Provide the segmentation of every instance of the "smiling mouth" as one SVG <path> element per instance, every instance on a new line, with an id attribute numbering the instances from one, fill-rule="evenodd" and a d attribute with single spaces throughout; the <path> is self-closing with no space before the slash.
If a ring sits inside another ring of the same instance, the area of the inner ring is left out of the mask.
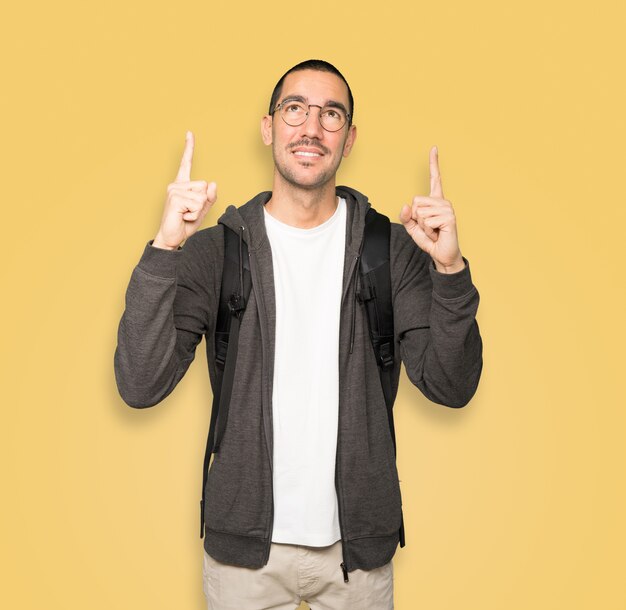
<path id="1" fill-rule="evenodd" d="M 301 151 L 294 151 L 294 155 L 299 157 L 308 158 L 314 158 L 323 156 L 323 154 L 319 152 Z"/>

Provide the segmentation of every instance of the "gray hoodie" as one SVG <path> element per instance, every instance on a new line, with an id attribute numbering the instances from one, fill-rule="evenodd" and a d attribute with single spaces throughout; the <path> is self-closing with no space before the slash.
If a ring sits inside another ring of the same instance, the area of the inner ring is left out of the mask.
<path id="1" fill-rule="evenodd" d="M 224 250 L 222 223 L 241 234 L 248 247 L 252 289 L 241 323 L 236 367 L 227 425 L 219 449 L 210 463 L 204 501 L 204 548 L 219 562 L 259 569 L 268 562 L 273 527 L 272 446 L 272 393 L 276 316 L 272 257 L 262 210 L 272 193 L 264 191 L 239 208 L 230 205 L 215 226 L 196 232 L 175 252 L 154 247 L 148 242 L 127 286 L 126 306 L 119 325 L 114 365 L 119 393 L 129 406 L 139 408 L 154 406 L 170 394 L 193 360 L 196 346 L 205 334 L 208 366 L 212 388 L 217 378 L 213 338 L 218 308 Z M 349 187 L 337 187 L 337 194 L 347 200 L 346 239 L 340 321 L 339 356 L 339 418 L 335 476 L 345 573 L 358 569 L 370 570 L 390 562 L 397 548 L 402 517 L 402 503 L 394 450 L 378 369 L 369 336 L 366 312 L 356 297 L 359 252 L 369 200 Z M 480 297 L 472 282 L 467 258 L 464 270 L 451 274 L 438 273 L 430 256 L 419 248 L 400 223 L 392 223 L 390 248 L 395 342 L 393 397 L 397 394 L 401 361 L 411 382 L 432 402 L 455 408 L 464 407 L 475 393 L 482 369 L 482 342 L 475 317 Z"/>

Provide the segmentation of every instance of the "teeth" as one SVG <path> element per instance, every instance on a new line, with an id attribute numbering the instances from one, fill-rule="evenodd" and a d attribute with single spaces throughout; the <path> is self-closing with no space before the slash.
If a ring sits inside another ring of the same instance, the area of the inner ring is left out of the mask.
<path id="1" fill-rule="evenodd" d="M 293 154 L 301 156 L 313 157 L 316 156 L 322 156 L 318 153 L 301 151 L 297 151 Z"/>

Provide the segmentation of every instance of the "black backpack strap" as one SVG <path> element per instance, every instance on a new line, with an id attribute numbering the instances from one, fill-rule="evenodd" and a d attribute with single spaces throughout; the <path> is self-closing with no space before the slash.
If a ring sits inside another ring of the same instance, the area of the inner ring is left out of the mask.
<path id="1" fill-rule="evenodd" d="M 200 505 L 201 515 L 201 523 L 200 538 L 204 536 L 204 498 L 211 454 L 218 451 L 226 426 L 236 364 L 240 323 L 251 291 L 251 279 L 249 267 L 247 244 L 242 239 L 243 226 L 238 235 L 224 224 L 224 259 L 219 306 L 215 334 L 215 354 L 217 370 L 217 383 L 213 390 L 213 399 L 210 424 L 204 460 L 202 490 Z"/>
<path id="2" fill-rule="evenodd" d="M 395 435 L 392 410 L 393 402 L 391 376 L 393 372 L 394 356 L 394 336 L 389 253 L 390 241 L 390 222 L 388 216 L 377 213 L 371 206 L 366 215 L 362 250 L 360 260 L 361 282 L 357 297 L 365 306 L 369 325 L 370 337 L 379 370 L 395 452 Z"/>
<path id="3" fill-rule="evenodd" d="M 390 238 L 391 226 L 389 218 L 370 207 L 366 215 L 362 249 L 360 260 L 361 281 L 357 297 L 365 306 L 368 322 L 371 342 L 374 350 L 386 406 L 389 426 L 394 448 L 394 456 L 396 453 L 396 442 L 393 415 L 393 401 L 392 383 L 395 339 L 394 334 L 392 296 L 390 264 Z M 402 517 L 400 531 L 400 547 L 405 546 L 404 526 Z"/>

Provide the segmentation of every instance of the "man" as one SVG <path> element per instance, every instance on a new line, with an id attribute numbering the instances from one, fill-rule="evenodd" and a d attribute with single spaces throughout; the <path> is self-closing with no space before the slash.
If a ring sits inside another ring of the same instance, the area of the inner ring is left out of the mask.
<path id="1" fill-rule="evenodd" d="M 147 245 L 130 281 L 118 335 L 115 368 L 119 392 L 131 407 L 149 407 L 168 396 L 189 367 L 202 336 L 206 335 L 208 367 L 213 389 L 219 383 L 213 342 L 222 278 L 225 226 L 233 230 L 246 245 L 252 288 L 239 330 L 237 359 L 227 418 L 211 462 L 204 497 L 204 583 L 209 609 L 294 609 L 305 599 L 312 608 L 393 608 L 392 558 L 399 542 L 404 545 L 400 487 L 391 432 L 363 304 L 357 300 L 358 264 L 369 201 L 359 191 L 335 185 L 336 170 L 355 144 L 354 103 L 348 83 L 334 66 L 314 59 L 294 66 L 277 83 L 261 127 L 263 142 L 272 148 L 274 163 L 273 188 L 239 207 L 229 206 L 214 227 L 196 231 L 216 197 L 216 184 L 190 180 L 194 138 L 189 131 L 177 179 L 170 185 L 159 232 Z M 482 367 L 482 343 L 475 318 L 479 297 L 471 279 L 468 262 L 460 253 L 452 204 L 444 199 L 436 147 L 430 151 L 431 196 L 415 198 L 400 210 L 400 222 L 391 224 L 390 260 L 395 344 L 392 393 L 395 398 L 402 361 L 412 382 L 433 402 L 457 408 L 465 405 L 475 393 Z"/>

